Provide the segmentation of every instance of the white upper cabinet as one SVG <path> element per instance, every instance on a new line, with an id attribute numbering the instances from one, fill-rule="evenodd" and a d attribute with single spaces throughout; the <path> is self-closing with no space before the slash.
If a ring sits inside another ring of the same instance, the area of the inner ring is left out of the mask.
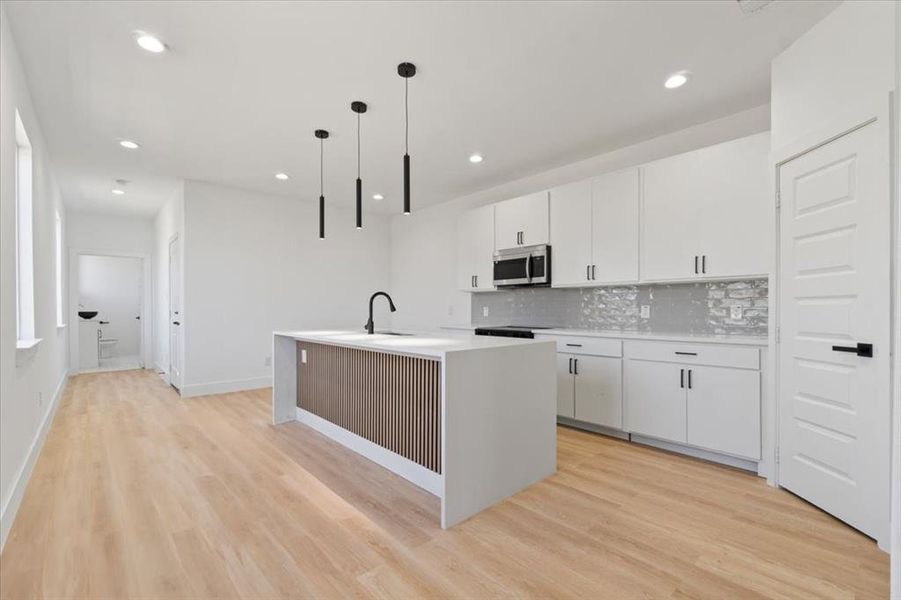
<path id="1" fill-rule="evenodd" d="M 591 277 L 590 268 L 592 252 L 591 181 L 585 180 L 552 189 L 550 193 L 550 235 L 552 268 L 551 269 L 551 280 L 554 287 L 560 286 L 589 285 Z"/>
<path id="2" fill-rule="evenodd" d="M 547 244 L 549 240 L 548 192 L 543 191 L 505 201 L 495 204 L 495 248 L 499 250 L 540 244 Z"/>
<path id="3" fill-rule="evenodd" d="M 466 291 L 491 291 L 495 289 L 493 282 L 493 264 L 495 221 L 495 205 L 490 205 L 464 212 L 458 220 L 457 237 L 457 284 L 459 289 Z"/>
<path id="4" fill-rule="evenodd" d="M 639 278 L 639 249 L 640 175 L 639 169 L 635 168 L 604 175 L 592 180 L 592 274 L 592 284 L 626 283 L 637 282 Z"/>
<path id="5" fill-rule="evenodd" d="M 634 168 L 554 188 L 550 193 L 550 241 L 552 248 L 552 284 L 559 287 L 638 282 L 639 218 L 639 170 Z"/>
<path id="6" fill-rule="evenodd" d="M 768 226 L 769 179 L 768 170 L 769 133 L 761 133 L 653 162 L 643 166 L 641 277 L 643 281 L 667 281 L 709 278 L 732 278 L 767 275 L 768 270 L 770 232 Z"/>

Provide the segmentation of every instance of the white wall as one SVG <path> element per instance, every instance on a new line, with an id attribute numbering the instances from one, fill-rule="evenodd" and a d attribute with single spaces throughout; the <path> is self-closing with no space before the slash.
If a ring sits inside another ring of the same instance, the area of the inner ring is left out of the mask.
<path id="1" fill-rule="evenodd" d="M 767 130 L 769 126 L 769 107 L 765 105 L 561 167 L 546 171 L 442 204 L 415 211 L 410 215 L 398 215 L 391 219 L 391 276 L 392 294 L 398 304 L 398 311 L 394 316 L 394 325 L 400 328 L 433 329 L 448 324 L 468 324 L 470 320 L 470 294 L 457 290 L 455 277 L 456 259 L 456 222 L 460 213 L 467 209 L 654 160 L 667 156 Z"/>
<path id="2" fill-rule="evenodd" d="M 90 254 L 113 256 L 140 257 L 143 261 L 142 331 L 144 343 L 142 350 L 142 359 L 146 367 L 153 364 L 154 334 L 153 292 L 154 284 L 152 277 L 154 263 L 155 241 L 154 221 L 148 218 L 70 211 L 66 227 L 69 249 L 69 278 L 70 282 L 69 299 L 69 318 L 73 323 L 77 322 L 79 283 L 79 255 Z M 79 336 L 73 333 L 69 338 L 69 363 L 75 367 L 79 364 Z"/>
<path id="3" fill-rule="evenodd" d="M 153 362 L 157 370 L 165 374 L 169 379 L 169 356 L 170 352 L 169 329 L 169 243 L 176 236 L 182 244 L 184 237 L 184 189 L 182 184 L 177 189 L 175 195 L 163 205 L 156 216 L 154 223 L 154 354 Z M 182 276 L 182 289 L 184 289 L 183 280 L 184 266 L 179 270 Z M 169 381 L 178 387 L 182 382 Z M 183 259 L 184 252 L 180 255 Z"/>
<path id="4" fill-rule="evenodd" d="M 799 139 L 812 135 L 838 118 L 874 105 L 889 106 L 891 92 L 895 92 L 894 115 L 896 129 L 899 121 L 897 94 L 901 85 L 901 3 L 860 0 L 844 2 L 772 62 L 772 145 L 774 152 L 797 143 Z M 894 319 L 893 428 L 892 503 L 891 548 L 892 598 L 901 599 L 901 449 L 901 383 L 898 358 L 901 353 L 901 313 L 898 302 L 901 254 L 897 244 L 901 234 L 899 191 L 899 134 L 893 133 L 893 214 L 897 229 L 894 252 L 895 294 L 893 311 Z"/>
<path id="5" fill-rule="evenodd" d="M 104 338 L 116 339 L 117 343 L 111 350 L 113 356 L 139 356 L 141 348 L 141 322 L 134 317 L 142 315 L 143 279 L 143 267 L 141 259 L 115 256 L 81 255 L 79 261 L 78 296 L 80 309 L 99 311 L 94 320 L 107 322 L 100 327 Z"/>
<path id="6" fill-rule="evenodd" d="M 895 56 L 894 35 L 896 3 L 882 0 L 852 0 L 842 4 L 797 40 L 773 61 L 771 95 L 772 117 L 772 147 L 777 150 L 812 132 L 877 95 L 888 105 L 888 94 L 895 86 Z"/>
<path id="7" fill-rule="evenodd" d="M 41 129 L 32 105 L 26 81 L 4 9 L 0 6 L 0 547 L 5 542 L 55 407 L 67 373 L 67 328 L 57 328 L 55 266 L 55 212 L 58 211 L 65 224 L 66 218 Z M 16 350 L 15 217 L 15 112 L 18 108 L 32 145 L 33 159 L 33 208 L 35 325 L 36 335 L 43 340 L 27 357 Z"/>
<path id="8" fill-rule="evenodd" d="M 265 360 L 270 356 L 273 330 L 344 328 L 362 329 L 367 317 L 369 295 L 374 291 L 386 288 L 389 280 L 389 229 L 387 219 L 367 214 L 365 229 L 355 230 L 353 212 L 329 208 L 326 219 L 327 239 L 318 240 L 318 206 L 312 203 L 197 182 L 187 181 L 184 190 L 184 312 L 185 358 L 182 394 L 191 395 L 269 386 L 272 372 Z M 390 325 L 382 298 L 376 314 L 377 327 Z M 398 301 L 399 313 L 411 309 Z"/>

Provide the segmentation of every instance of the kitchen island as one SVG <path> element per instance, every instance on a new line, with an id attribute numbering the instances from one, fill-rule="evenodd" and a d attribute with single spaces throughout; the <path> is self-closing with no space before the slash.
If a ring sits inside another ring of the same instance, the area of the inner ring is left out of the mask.
<path id="1" fill-rule="evenodd" d="M 275 331 L 273 341 L 273 424 L 299 421 L 441 498 L 441 527 L 450 527 L 555 472 L 556 468 L 556 375 L 554 342 L 520 339 L 440 334 L 384 334 L 338 331 Z"/>

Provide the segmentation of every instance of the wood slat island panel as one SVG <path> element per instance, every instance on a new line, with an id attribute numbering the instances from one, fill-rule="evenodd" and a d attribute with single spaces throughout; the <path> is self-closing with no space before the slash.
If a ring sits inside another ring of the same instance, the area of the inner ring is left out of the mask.
<path id="1" fill-rule="evenodd" d="M 441 473 L 441 437 L 440 360 L 407 356 L 361 349 L 297 341 L 297 406 L 436 473 Z"/>

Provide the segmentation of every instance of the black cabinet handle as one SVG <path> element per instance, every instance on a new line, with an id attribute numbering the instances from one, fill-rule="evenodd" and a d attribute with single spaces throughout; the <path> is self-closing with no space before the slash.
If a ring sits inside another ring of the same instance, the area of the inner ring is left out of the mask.
<path id="1" fill-rule="evenodd" d="M 692 389 L 692 371 L 690 368 L 688 371 L 688 389 Z"/>
<path id="2" fill-rule="evenodd" d="M 579 374 L 578 369 L 578 358 L 574 359 L 574 374 L 577 375 Z"/>
<path id="3" fill-rule="evenodd" d="M 677 355 L 693 356 L 697 356 L 697 352 L 691 352 L 675 351 L 674 353 Z"/>
<path id="4" fill-rule="evenodd" d="M 705 273 L 706 275 L 706 255 L 702 255 L 702 273 Z"/>
<path id="5" fill-rule="evenodd" d="M 680 388 L 684 388 L 684 379 L 685 369 L 680 369 Z"/>
<path id="6" fill-rule="evenodd" d="M 873 357 L 873 344 L 869 343 L 857 343 L 857 346 L 832 346 L 832 351 L 854 353 L 861 357 Z"/>
<path id="7" fill-rule="evenodd" d="M 592 280 L 596 280 L 596 265 L 591 265 L 591 278 Z"/>
<path id="8" fill-rule="evenodd" d="M 478 275 L 475 275 L 474 278 L 475 285 L 474 287 L 478 288 Z"/>
<path id="9" fill-rule="evenodd" d="M 696 254 L 694 257 L 694 273 L 697 274 L 698 274 L 698 257 Z"/>
<path id="10" fill-rule="evenodd" d="M 571 356 L 569 359 L 569 369 L 568 367 L 569 374 L 573 374 L 573 359 Z"/>
<path id="11" fill-rule="evenodd" d="M 586 280 L 590 280 L 590 265 L 586 265 Z"/>
<path id="12" fill-rule="evenodd" d="M 582 347 L 582 344 L 568 343 L 566 343 L 566 346 L 571 347 Z"/>
<path id="13" fill-rule="evenodd" d="M 178 321 L 173 321 L 172 324 L 178 326 L 180 326 L 180 322 Z"/>

